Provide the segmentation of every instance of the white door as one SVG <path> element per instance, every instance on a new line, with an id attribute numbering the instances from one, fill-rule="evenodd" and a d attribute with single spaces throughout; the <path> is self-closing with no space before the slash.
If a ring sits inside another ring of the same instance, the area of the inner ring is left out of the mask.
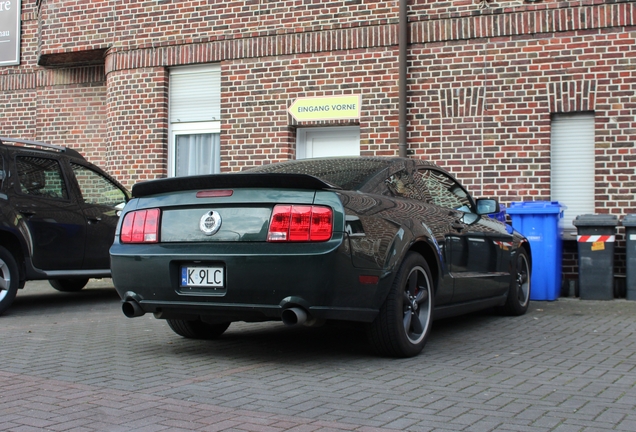
<path id="1" fill-rule="evenodd" d="M 302 128 L 298 129 L 297 140 L 297 159 L 314 158 L 338 156 L 360 156 L 360 132 L 359 127 L 330 127 L 328 128 Z"/>

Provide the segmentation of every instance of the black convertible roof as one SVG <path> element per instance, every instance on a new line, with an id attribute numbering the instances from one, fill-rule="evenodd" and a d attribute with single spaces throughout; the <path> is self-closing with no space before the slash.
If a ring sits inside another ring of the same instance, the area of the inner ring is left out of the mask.
<path id="1" fill-rule="evenodd" d="M 179 177 L 154 180 L 135 184 L 132 189 L 132 197 L 141 197 L 158 194 L 189 190 L 236 188 L 246 187 L 255 188 L 283 188 L 306 189 L 332 189 L 337 187 L 312 176 L 301 174 L 275 173 L 249 173 L 234 173 Z"/>
<path id="2" fill-rule="evenodd" d="M 259 166 L 240 173 L 230 173 L 168 178 L 139 183 L 133 186 L 132 193 L 134 197 L 140 197 L 158 194 L 189 190 L 249 187 L 254 188 L 332 189 L 356 190 L 381 172 L 388 170 L 392 172 L 402 169 L 407 165 L 435 166 L 429 162 L 424 160 L 393 157 L 333 157 L 331 158 L 321 158 L 294 160 Z"/>

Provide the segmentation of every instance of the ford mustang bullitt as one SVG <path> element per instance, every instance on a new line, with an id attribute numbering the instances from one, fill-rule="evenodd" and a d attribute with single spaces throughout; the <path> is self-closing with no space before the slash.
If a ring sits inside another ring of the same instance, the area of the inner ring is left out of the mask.
<path id="1" fill-rule="evenodd" d="M 500 211 L 497 199 L 475 199 L 450 173 L 425 160 L 391 157 L 341 157 L 297 160 L 266 165 L 238 173 L 160 179 L 136 184 L 122 213 L 110 254 L 113 283 L 123 301 L 123 313 L 130 318 L 152 312 L 157 319 L 165 319 L 174 332 L 186 338 L 209 339 L 219 338 L 232 322 L 279 321 L 291 325 L 349 321 L 365 323 L 371 346 L 381 355 L 400 357 L 416 356 L 424 347 L 434 320 L 492 307 L 507 315 L 523 315 L 529 307 L 531 256 L 528 240 L 507 224 L 492 216 Z"/>

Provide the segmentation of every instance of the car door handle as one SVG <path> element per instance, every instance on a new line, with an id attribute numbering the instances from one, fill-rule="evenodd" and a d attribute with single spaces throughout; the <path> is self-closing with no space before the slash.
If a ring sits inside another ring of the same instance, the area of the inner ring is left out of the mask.
<path id="1" fill-rule="evenodd" d="M 35 211 L 27 210 L 20 210 L 19 213 L 28 218 L 29 218 L 35 215 L 36 213 Z"/>
<path id="2" fill-rule="evenodd" d="M 88 223 L 91 224 L 95 224 L 101 222 L 102 219 L 98 217 L 93 217 L 95 218 L 88 218 Z"/>

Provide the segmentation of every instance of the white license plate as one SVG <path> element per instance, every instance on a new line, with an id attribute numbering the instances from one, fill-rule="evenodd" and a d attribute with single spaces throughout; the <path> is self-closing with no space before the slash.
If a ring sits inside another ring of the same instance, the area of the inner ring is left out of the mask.
<path id="1" fill-rule="evenodd" d="M 224 288 L 224 268 L 216 266 L 181 266 L 181 281 L 180 285 L 183 287 L 205 287 Z"/>

